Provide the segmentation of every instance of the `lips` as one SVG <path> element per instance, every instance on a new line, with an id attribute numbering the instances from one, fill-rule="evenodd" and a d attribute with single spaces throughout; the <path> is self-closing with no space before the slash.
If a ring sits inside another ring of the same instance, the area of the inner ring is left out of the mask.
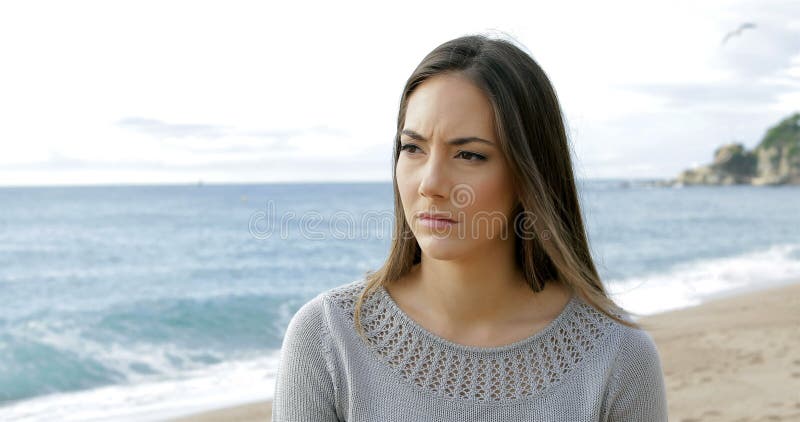
<path id="1" fill-rule="evenodd" d="M 429 213 L 425 212 L 419 214 L 419 219 L 424 219 L 436 221 L 443 221 L 447 222 L 456 223 L 456 221 L 448 217 L 449 213 Z"/>

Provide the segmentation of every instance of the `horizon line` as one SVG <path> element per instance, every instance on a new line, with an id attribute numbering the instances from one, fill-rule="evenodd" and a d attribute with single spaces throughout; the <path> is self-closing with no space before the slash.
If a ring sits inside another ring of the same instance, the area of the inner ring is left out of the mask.
<path id="1" fill-rule="evenodd" d="M 86 183 L 44 184 L 4 184 L 0 183 L 0 189 L 29 188 L 60 188 L 83 187 L 156 187 L 179 186 L 224 186 L 247 185 L 285 185 L 289 184 L 294 185 L 307 184 L 311 185 L 318 184 L 367 184 L 392 183 L 392 179 L 368 180 L 312 180 L 286 180 L 264 181 L 211 181 L 207 182 L 202 180 L 191 182 L 169 182 L 127 183 L 123 182 L 117 183 Z M 588 178 L 576 178 L 576 180 L 589 181 L 665 181 L 670 179 L 661 177 L 590 177 Z"/>

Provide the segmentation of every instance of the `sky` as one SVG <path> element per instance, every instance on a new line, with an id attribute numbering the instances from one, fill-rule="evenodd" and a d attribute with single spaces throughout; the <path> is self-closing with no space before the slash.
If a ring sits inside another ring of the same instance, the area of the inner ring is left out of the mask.
<path id="1" fill-rule="evenodd" d="M 390 181 L 392 147 L 400 96 L 404 83 L 424 55 L 444 41 L 474 32 L 511 40 L 522 46 L 547 73 L 561 101 L 578 178 L 672 178 L 684 169 L 709 163 L 717 146 L 735 141 L 753 149 L 768 128 L 800 108 L 800 1 L 597 1 L 455 2 L 407 1 L 379 4 L 374 2 L 132 1 L 2 1 L 0 9 L 0 186 L 50 185 L 376 181 Z M 722 42 L 726 35 L 746 23 L 755 24 Z"/>

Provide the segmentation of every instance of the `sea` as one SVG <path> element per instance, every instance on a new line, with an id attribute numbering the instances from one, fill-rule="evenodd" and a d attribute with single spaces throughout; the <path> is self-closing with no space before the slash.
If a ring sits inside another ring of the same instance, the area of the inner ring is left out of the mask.
<path id="1" fill-rule="evenodd" d="M 300 306 L 322 291 L 354 280 L 383 263 L 392 237 L 392 182 L 352 183 L 218 184 L 20 187 L 0 187 L 0 421 L 157 421 L 205 410 L 272 398 L 282 339 L 288 322 Z M 699 304 L 712 298 L 800 281 L 800 186 L 662 187 L 636 180 L 578 180 L 581 203 L 593 258 L 610 294 L 627 309 L 645 315 Z"/>

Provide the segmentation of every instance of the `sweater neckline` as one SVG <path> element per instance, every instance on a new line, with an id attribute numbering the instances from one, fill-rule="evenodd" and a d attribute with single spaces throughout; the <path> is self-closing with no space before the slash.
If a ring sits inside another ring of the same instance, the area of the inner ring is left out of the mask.
<path id="1" fill-rule="evenodd" d="M 365 345 L 373 352 L 376 359 L 384 363 L 401 379 L 423 392 L 432 393 L 444 399 L 470 403 L 487 403 L 506 404 L 515 403 L 545 394 L 570 377 L 611 331 L 613 321 L 584 301 L 574 293 L 560 313 L 541 330 L 524 339 L 506 345 L 490 347 L 471 346 L 455 343 L 432 333 L 420 325 L 402 310 L 384 288 L 380 285 L 364 298 L 360 322 L 364 332 Z M 350 322 L 354 322 L 355 305 L 360 294 L 364 292 L 365 280 L 358 280 L 331 291 L 330 298 Z"/>
<path id="2" fill-rule="evenodd" d="M 457 353 L 480 354 L 493 354 L 502 353 L 531 345 L 531 344 L 546 338 L 560 327 L 564 322 L 569 320 L 578 305 L 579 297 L 572 292 L 570 299 L 558 315 L 554 318 L 544 327 L 532 335 L 509 344 L 488 347 L 467 345 L 454 342 L 433 333 L 409 316 L 395 301 L 382 284 L 376 291 L 379 301 L 383 301 L 388 312 L 401 321 L 401 325 L 425 339 Z"/>

